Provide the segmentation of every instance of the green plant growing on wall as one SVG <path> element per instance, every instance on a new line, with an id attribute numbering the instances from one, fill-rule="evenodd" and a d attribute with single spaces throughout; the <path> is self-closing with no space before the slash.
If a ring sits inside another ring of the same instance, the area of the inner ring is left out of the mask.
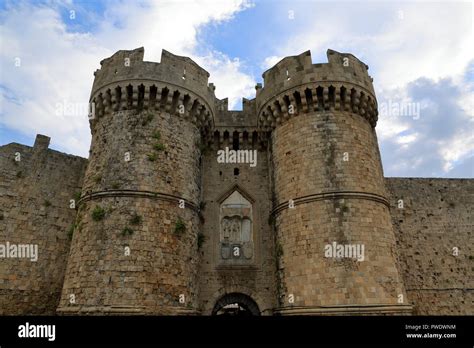
<path id="1" fill-rule="evenodd" d="M 51 202 L 48 200 L 44 200 L 44 206 L 46 207 L 50 207 L 51 206 Z"/>
<path id="2" fill-rule="evenodd" d="M 120 186 L 119 183 L 115 182 L 113 184 L 112 182 L 111 188 L 114 189 L 119 189 Z"/>
<path id="3" fill-rule="evenodd" d="M 152 154 L 147 154 L 147 157 L 149 161 L 153 162 L 157 159 L 157 155 L 154 153 Z"/>
<path id="4" fill-rule="evenodd" d="M 202 232 L 199 232 L 197 236 L 197 243 L 198 249 L 199 251 L 206 240 L 206 238 Z"/>
<path id="5" fill-rule="evenodd" d="M 160 131 L 155 131 L 152 136 L 154 139 L 159 140 L 161 139 L 161 135 Z"/>
<path id="6" fill-rule="evenodd" d="M 142 221 L 142 217 L 136 213 L 134 213 L 130 220 L 130 224 L 135 225 L 139 225 Z"/>
<path id="7" fill-rule="evenodd" d="M 161 139 L 161 134 L 159 130 L 157 130 L 153 132 L 152 137 L 153 138 L 157 141 L 153 146 L 153 149 L 157 151 L 162 151 L 166 149 L 165 145 L 160 141 Z M 153 162 L 154 161 L 157 159 L 156 154 L 148 154 L 148 159 Z"/>
<path id="8" fill-rule="evenodd" d="M 18 171 L 16 174 L 17 179 L 18 178 L 22 178 L 22 171 Z"/>
<path id="9" fill-rule="evenodd" d="M 92 213 L 92 218 L 94 221 L 98 221 L 102 220 L 105 216 L 106 213 L 104 209 L 101 207 L 97 205 L 96 205 Z"/>
<path id="10" fill-rule="evenodd" d="M 153 148 L 157 151 L 162 151 L 166 149 L 165 145 L 161 143 L 155 143 L 153 146 Z"/>
<path id="11" fill-rule="evenodd" d="M 132 235 L 134 232 L 131 228 L 127 226 L 127 227 L 124 228 L 121 233 L 122 235 L 123 236 Z"/>
<path id="12" fill-rule="evenodd" d="M 149 112 L 145 114 L 145 117 L 142 122 L 142 126 L 146 126 L 147 125 L 153 120 L 154 116 L 155 115 L 150 112 Z"/>
<path id="13" fill-rule="evenodd" d="M 180 235 L 184 233 L 186 230 L 186 226 L 184 222 L 180 216 L 178 216 L 178 218 L 175 224 L 175 227 L 174 232 L 176 235 Z"/>
<path id="14" fill-rule="evenodd" d="M 102 178 L 102 176 L 100 175 L 98 175 L 94 177 L 95 184 L 96 182 L 97 184 L 101 182 Z"/>
<path id="15" fill-rule="evenodd" d="M 78 191 L 74 193 L 73 198 L 76 202 L 80 200 L 81 196 L 81 192 L 79 191 Z"/>

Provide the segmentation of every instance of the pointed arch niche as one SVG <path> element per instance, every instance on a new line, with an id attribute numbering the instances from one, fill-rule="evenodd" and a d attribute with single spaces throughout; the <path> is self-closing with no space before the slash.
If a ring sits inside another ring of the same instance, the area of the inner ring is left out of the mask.
<path id="1" fill-rule="evenodd" d="M 253 201 L 239 186 L 235 186 L 225 194 L 220 201 L 219 212 L 219 217 L 220 225 L 219 232 L 220 254 L 221 263 L 229 264 L 235 264 L 239 265 L 253 262 L 254 254 L 254 244 Z"/>

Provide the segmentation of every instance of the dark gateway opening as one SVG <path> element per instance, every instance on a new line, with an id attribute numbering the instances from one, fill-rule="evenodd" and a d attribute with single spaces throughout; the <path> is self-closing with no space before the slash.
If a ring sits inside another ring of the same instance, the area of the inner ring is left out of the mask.
<path id="1" fill-rule="evenodd" d="M 246 295 L 238 293 L 231 293 L 223 296 L 217 301 L 212 312 L 212 315 L 244 316 L 259 316 L 260 312 L 259 308 L 255 301 L 250 297 Z"/>

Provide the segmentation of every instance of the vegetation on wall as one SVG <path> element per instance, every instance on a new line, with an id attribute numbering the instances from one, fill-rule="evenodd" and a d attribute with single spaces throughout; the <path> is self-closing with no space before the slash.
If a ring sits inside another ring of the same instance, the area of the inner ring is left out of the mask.
<path id="1" fill-rule="evenodd" d="M 81 196 L 81 192 L 79 191 L 78 191 L 74 193 L 73 198 L 75 201 L 76 202 L 80 200 Z"/>
<path id="2" fill-rule="evenodd" d="M 127 227 L 124 228 L 121 233 L 122 235 L 123 236 L 132 235 L 134 232 L 131 228 L 127 226 Z"/>
<path id="3" fill-rule="evenodd" d="M 149 112 L 145 114 L 145 117 L 142 122 L 142 126 L 146 126 L 147 125 L 153 120 L 154 116 L 154 114 L 150 112 Z"/>
<path id="4" fill-rule="evenodd" d="M 178 218 L 175 224 L 174 232 L 176 235 L 180 235 L 184 233 L 186 230 L 186 226 L 184 222 L 180 216 L 178 216 Z"/>
<path id="5" fill-rule="evenodd" d="M 157 159 L 157 155 L 154 153 L 150 154 L 147 154 L 147 157 L 149 161 L 153 162 Z"/>
<path id="6" fill-rule="evenodd" d="M 130 220 L 130 224 L 135 225 L 139 225 L 142 221 L 142 217 L 136 213 L 134 213 Z"/>
<path id="7" fill-rule="evenodd" d="M 157 151 L 162 151 L 166 149 L 164 148 L 166 148 L 164 144 L 160 143 L 155 143 L 153 146 L 153 148 Z"/>
<path id="8" fill-rule="evenodd" d="M 92 218 L 94 221 L 98 221 L 102 220 L 105 216 L 106 213 L 104 209 L 101 207 L 97 205 L 96 205 L 92 213 Z"/>

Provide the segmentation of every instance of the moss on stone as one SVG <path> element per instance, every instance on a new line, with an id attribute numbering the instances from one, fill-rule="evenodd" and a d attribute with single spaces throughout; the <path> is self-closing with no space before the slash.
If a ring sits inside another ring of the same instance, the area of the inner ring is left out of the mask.
<path id="1" fill-rule="evenodd" d="M 97 205 L 94 209 L 92 213 L 92 217 L 94 221 L 98 221 L 102 220 L 105 216 L 106 213 L 104 209 L 101 207 Z"/>
<path id="2" fill-rule="evenodd" d="M 184 222 L 180 216 L 178 216 L 178 218 L 175 224 L 175 227 L 174 232 L 176 235 L 180 235 L 184 233 L 186 230 L 186 226 Z"/>
<path id="3" fill-rule="evenodd" d="M 130 224 L 135 225 L 139 225 L 142 221 L 142 217 L 136 213 L 135 212 L 130 220 Z"/>
<path id="4" fill-rule="evenodd" d="M 121 233 L 122 235 L 123 236 L 132 235 L 134 232 L 131 228 L 127 226 L 127 227 L 124 228 Z"/>

